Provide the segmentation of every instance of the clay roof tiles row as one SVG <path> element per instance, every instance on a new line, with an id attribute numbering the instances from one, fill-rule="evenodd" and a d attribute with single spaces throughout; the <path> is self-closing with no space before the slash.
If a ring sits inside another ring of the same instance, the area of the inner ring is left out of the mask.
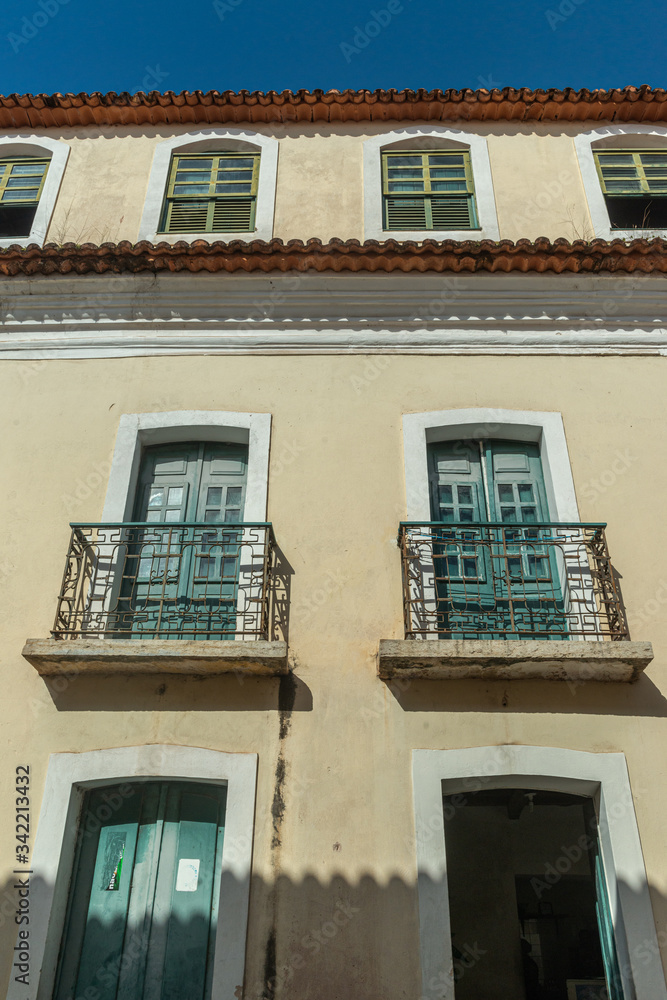
<path id="1" fill-rule="evenodd" d="M 324 243 L 319 240 L 283 242 L 279 240 L 246 242 L 240 241 L 208 243 L 204 241 L 165 243 L 74 244 L 20 247 L 15 246 L 0 251 L 0 276 L 31 275 L 79 275 L 108 273 L 219 272 L 407 272 L 463 273 L 490 272 L 617 274 L 667 274 L 667 240 L 606 241 L 602 240 L 569 242 L 561 238 L 553 242 L 542 238 L 535 241 L 427 241 L 421 242 L 334 240 Z"/>
<path id="2" fill-rule="evenodd" d="M 111 93 L 35 95 L 0 95 L 0 127 L 5 128 L 209 123 L 262 123 L 425 120 L 430 121 L 575 121 L 667 122 L 667 90 L 643 86 L 610 90 L 566 89 L 531 90 L 526 88 L 443 90 L 305 90 L 276 92 L 222 91 Z"/>

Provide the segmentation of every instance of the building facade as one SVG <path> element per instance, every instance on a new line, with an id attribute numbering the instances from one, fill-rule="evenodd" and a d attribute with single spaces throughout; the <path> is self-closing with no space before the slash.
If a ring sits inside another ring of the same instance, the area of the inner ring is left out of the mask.
<path id="1" fill-rule="evenodd" d="M 447 1000 L 666 999 L 667 928 L 664 767 L 667 646 L 664 526 L 658 503 L 664 487 L 667 224 L 667 98 L 662 90 L 94 95 L 0 98 L 0 322 L 5 483 L 1 565 L 4 677 L 1 957 L 8 998 L 137 998 Z"/>

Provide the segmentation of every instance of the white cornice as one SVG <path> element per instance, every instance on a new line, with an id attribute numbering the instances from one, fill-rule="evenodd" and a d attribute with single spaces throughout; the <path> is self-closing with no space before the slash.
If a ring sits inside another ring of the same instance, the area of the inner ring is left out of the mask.
<path id="1" fill-rule="evenodd" d="M 280 275 L 205 275 L 49 277 L 0 279 L 0 353 L 7 359 L 87 358 L 175 354 L 448 353 L 498 354 L 667 353 L 667 282 L 663 276 L 499 275 L 325 275 L 309 273 Z"/>

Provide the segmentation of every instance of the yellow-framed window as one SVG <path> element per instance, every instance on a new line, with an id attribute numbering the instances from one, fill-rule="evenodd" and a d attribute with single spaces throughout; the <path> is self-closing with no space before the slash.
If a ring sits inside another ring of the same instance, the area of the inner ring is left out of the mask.
<path id="1" fill-rule="evenodd" d="M 197 233 L 250 232 L 254 230 L 260 159 L 260 153 L 225 152 L 225 153 L 188 154 L 174 156 L 171 164 L 160 232 L 168 233 Z"/>
<path id="2" fill-rule="evenodd" d="M 395 152 L 387 151 L 382 154 L 383 210 L 383 229 L 388 230 L 458 230 L 479 228 L 470 156 L 467 150 L 403 150 Z"/>
<path id="3" fill-rule="evenodd" d="M 16 157 L 8 159 L 0 159 L 0 207 L 4 208 L 28 206 L 36 206 L 41 195 L 50 160 L 24 157 Z"/>
<path id="4" fill-rule="evenodd" d="M 595 151 L 596 165 L 603 193 L 608 196 L 637 197 L 651 195 L 667 198 L 667 152 L 654 149 L 645 150 L 605 150 Z"/>

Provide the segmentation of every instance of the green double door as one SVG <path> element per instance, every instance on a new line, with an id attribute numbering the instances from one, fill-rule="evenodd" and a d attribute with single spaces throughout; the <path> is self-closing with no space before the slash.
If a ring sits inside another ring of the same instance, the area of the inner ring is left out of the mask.
<path id="1" fill-rule="evenodd" d="M 551 531 L 535 526 L 550 522 L 545 486 L 538 446 L 532 443 L 496 440 L 478 442 L 452 441 L 429 445 L 429 473 L 432 520 L 452 527 L 437 529 L 434 544 L 435 587 L 438 604 L 438 629 L 459 638 L 567 638 L 567 623 L 554 546 L 546 544 Z"/>
<path id="2" fill-rule="evenodd" d="M 234 530 L 233 525 L 242 523 L 247 476 L 247 446 L 235 443 L 188 443 L 147 448 L 143 456 L 136 495 L 134 521 L 155 524 L 155 528 L 135 529 L 128 549 L 121 594 L 121 629 L 140 639 L 142 633 L 161 637 L 200 638 L 233 637 L 236 619 L 236 604 L 242 530 Z"/>
<path id="3" fill-rule="evenodd" d="M 99 789 L 88 793 L 83 809 L 65 931 L 62 943 L 54 1000 L 88 997 L 103 1000 L 204 1000 L 211 996 L 212 966 L 219 900 L 226 788 L 207 784 L 150 782 Z"/>

